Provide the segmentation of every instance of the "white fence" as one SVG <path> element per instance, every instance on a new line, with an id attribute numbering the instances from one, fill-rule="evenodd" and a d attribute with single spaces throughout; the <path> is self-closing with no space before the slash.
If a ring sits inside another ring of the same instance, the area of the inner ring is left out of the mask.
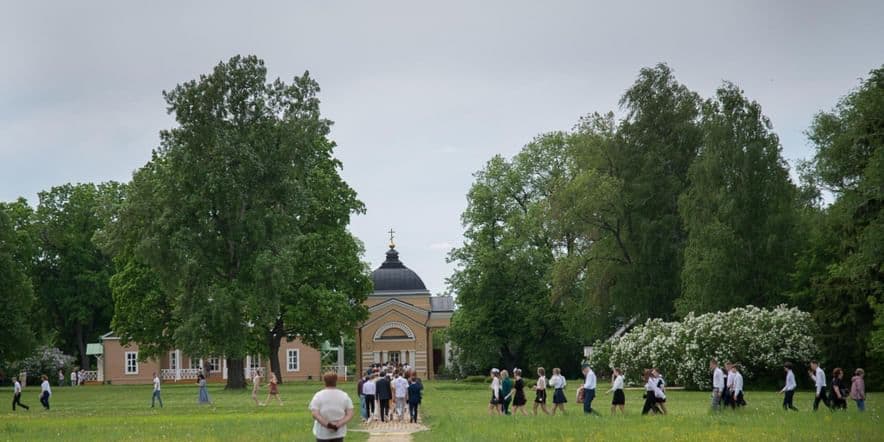
<path id="1" fill-rule="evenodd" d="M 83 381 L 84 382 L 97 381 L 98 379 L 98 371 L 82 371 Z"/>
<path id="2" fill-rule="evenodd" d="M 245 377 L 247 380 L 251 380 L 253 376 L 254 372 L 256 372 L 263 378 L 265 378 L 265 373 L 266 371 L 264 367 L 259 367 L 252 369 L 254 368 L 246 367 L 244 373 L 245 373 Z"/>
<path id="3" fill-rule="evenodd" d="M 160 374 L 161 379 L 166 380 L 196 380 L 201 370 L 197 368 L 190 368 L 188 369 L 161 369 Z"/>

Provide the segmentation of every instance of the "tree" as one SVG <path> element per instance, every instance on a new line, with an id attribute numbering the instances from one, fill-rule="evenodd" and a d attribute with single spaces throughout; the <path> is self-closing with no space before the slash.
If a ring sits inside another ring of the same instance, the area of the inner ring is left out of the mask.
<path id="1" fill-rule="evenodd" d="M 40 305 L 51 319 L 61 349 L 67 353 L 76 354 L 81 367 L 89 367 L 89 360 L 86 351 L 86 343 L 107 331 L 112 314 L 112 299 L 108 285 L 113 269 L 111 260 L 92 241 L 94 233 L 104 226 L 97 212 L 101 194 L 117 187 L 116 183 L 98 184 L 65 184 L 40 193 L 34 222 L 39 248 L 39 258 L 35 265 L 35 279 Z"/>
<path id="2" fill-rule="evenodd" d="M 725 83 L 703 107 L 702 125 L 704 136 L 703 148 L 689 170 L 690 185 L 679 200 L 681 216 L 688 234 L 682 278 L 683 292 L 677 304 L 679 315 L 684 316 L 690 312 L 703 313 L 727 310 L 749 304 L 761 307 L 775 306 L 783 302 L 790 283 L 789 274 L 794 270 L 797 220 L 796 189 L 789 179 L 787 164 L 782 157 L 778 137 L 771 130 L 771 123 L 762 113 L 760 105 L 745 98 L 741 90 L 731 83 Z"/>
<path id="3" fill-rule="evenodd" d="M 34 257 L 34 247 L 28 231 L 29 224 L 20 222 L 23 218 L 28 220 L 31 211 L 24 199 L 10 204 L 0 203 L 0 285 L 3 291 L 3 305 L 0 309 L 0 321 L 3 325 L 0 329 L 0 362 L 9 362 L 28 355 L 34 346 L 34 332 L 31 326 L 31 311 L 34 301 L 33 287 L 29 275 L 29 270 Z"/>
<path id="4" fill-rule="evenodd" d="M 118 215 L 117 225 L 107 242 L 112 247 L 130 248 L 135 262 L 120 277 L 120 298 L 139 298 L 138 291 L 149 290 L 153 304 L 131 305 L 131 313 L 121 312 L 119 323 L 131 325 L 138 312 L 162 304 L 163 315 L 171 314 L 167 327 L 150 329 L 157 349 L 172 343 L 192 355 L 225 355 L 228 366 L 228 388 L 243 388 L 244 357 L 264 344 L 269 351 L 283 337 L 295 332 L 309 342 L 322 337 L 338 339 L 344 326 L 365 314 L 362 302 L 370 288 L 358 259 L 359 247 L 345 230 L 350 214 L 364 209 L 352 190 L 338 176 L 339 163 L 331 156 L 335 144 L 327 138 L 332 123 L 320 116 L 317 83 L 306 73 L 287 84 L 278 79 L 267 84 L 265 63 L 253 56 L 235 57 L 216 66 L 212 72 L 163 94 L 179 126 L 161 132 L 161 144 L 148 164 L 136 173 Z M 151 281 L 131 285 L 133 296 L 127 296 L 122 289 L 143 275 L 141 264 L 155 272 L 161 286 L 153 291 Z M 325 249 L 343 253 L 331 262 L 318 254 Z M 267 351 L 273 362 L 277 352 Z M 349 280 L 335 280 L 345 273 Z M 337 317 L 332 313 L 350 311 Z"/>
<path id="5" fill-rule="evenodd" d="M 463 246 L 452 251 L 448 259 L 459 266 L 448 282 L 457 295 L 458 308 L 455 312 L 448 332 L 458 349 L 458 363 L 472 370 L 484 369 L 490 366 L 525 367 L 554 363 L 575 374 L 578 361 L 574 350 L 579 344 L 578 337 L 567 332 L 562 322 L 563 304 L 551 301 L 550 288 L 553 250 L 561 246 L 555 239 L 547 214 L 550 194 L 566 180 L 569 168 L 565 161 L 565 133 L 552 133 L 538 137 L 524 148 L 511 162 L 497 156 L 487 163 L 484 169 L 475 175 L 476 179 L 468 194 L 468 206 L 462 217 L 465 228 L 465 241 Z"/>
<path id="6" fill-rule="evenodd" d="M 554 195 L 553 215 L 566 230 L 568 253 L 556 261 L 554 290 L 558 296 L 572 297 L 580 306 L 591 305 L 607 326 L 636 317 L 668 317 L 674 312 L 674 301 L 680 292 L 680 279 L 686 235 L 678 211 L 678 198 L 689 185 L 688 170 L 698 151 L 702 138 L 698 123 L 700 97 L 678 82 L 668 66 L 661 64 L 654 67 L 642 69 L 632 87 L 624 93 L 620 103 L 626 112 L 625 118 L 616 123 L 613 114 L 593 114 L 581 120 L 572 135 L 570 152 L 576 165 L 575 179 Z"/>
<path id="7" fill-rule="evenodd" d="M 825 211 L 824 234 L 813 248 L 829 252 L 819 258 L 828 261 L 823 272 L 812 278 L 812 289 L 816 294 L 814 301 L 814 315 L 821 328 L 821 343 L 830 359 L 846 366 L 861 366 L 871 370 L 884 369 L 884 354 L 874 349 L 873 333 L 880 333 L 881 321 L 874 322 L 876 306 L 884 302 L 884 117 L 884 66 L 872 71 L 859 87 L 843 98 L 832 111 L 817 114 L 808 132 L 809 138 L 817 150 L 812 160 L 812 181 L 833 194 L 836 199 Z"/>

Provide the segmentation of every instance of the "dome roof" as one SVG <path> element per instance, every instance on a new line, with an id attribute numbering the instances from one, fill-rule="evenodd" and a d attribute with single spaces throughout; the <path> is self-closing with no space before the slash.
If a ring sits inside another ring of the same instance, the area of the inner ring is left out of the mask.
<path id="1" fill-rule="evenodd" d="M 381 266 L 372 272 L 372 276 L 375 292 L 386 291 L 401 291 L 426 292 L 427 290 L 421 278 L 413 271 L 405 266 L 399 259 L 398 251 L 392 246 L 386 253 L 386 259 Z"/>

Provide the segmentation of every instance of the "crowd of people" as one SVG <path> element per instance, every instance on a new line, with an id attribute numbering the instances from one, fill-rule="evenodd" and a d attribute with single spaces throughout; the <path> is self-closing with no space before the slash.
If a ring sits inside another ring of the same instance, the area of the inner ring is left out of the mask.
<path id="1" fill-rule="evenodd" d="M 857 368 L 849 384 L 845 381 L 843 368 L 836 368 L 832 371 L 831 384 L 827 389 L 825 373 L 817 361 L 810 361 L 808 373 L 815 386 L 814 411 L 818 409 L 820 403 L 833 410 L 847 410 L 847 398 L 852 399 L 860 412 L 865 411 L 865 396 L 864 369 Z M 527 414 L 525 407 L 527 400 L 525 394 L 526 383 L 519 368 L 514 368 L 512 380 L 508 371 L 495 368 L 490 371 L 491 381 L 491 397 L 488 408 L 490 415 Z M 712 359 L 709 365 L 712 378 L 711 410 L 717 411 L 727 408 L 736 409 L 746 406 L 743 375 L 738 363 L 725 362 L 723 371 L 716 359 Z M 537 380 L 531 388 L 535 392 L 533 414 L 537 415 L 539 410 L 544 413 L 554 415 L 558 412 L 564 414 L 567 397 L 565 390 L 567 383 L 559 368 L 554 368 L 551 377 L 547 380 L 545 368 L 539 367 L 537 371 Z M 667 414 L 666 401 L 666 383 L 659 369 L 648 368 L 643 370 L 644 389 L 642 414 Z M 582 405 L 585 414 L 599 414 L 591 405 L 596 397 L 597 376 L 588 363 L 582 365 L 584 381 L 577 390 L 576 402 Z M 612 371 L 611 386 L 607 393 L 612 394 L 611 414 L 624 413 L 626 398 L 624 390 L 625 384 L 624 372 L 615 367 Z M 778 392 L 784 395 L 783 406 L 785 410 L 798 410 L 794 405 L 794 397 L 797 386 L 792 362 L 785 362 L 785 386 Z M 547 407 L 547 389 L 553 389 L 551 412 Z"/>
<path id="2" fill-rule="evenodd" d="M 404 422 L 406 405 L 409 413 L 409 423 L 417 423 L 419 419 L 418 409 L 422 399 L 423 384 L 408 364 L 386 364 L 374 364 L 368 368 L 357 383 L 357 394 L 360 399 L 360 411 L 363 422 L 379 421 L 384 422 L 396 420 Z"/>

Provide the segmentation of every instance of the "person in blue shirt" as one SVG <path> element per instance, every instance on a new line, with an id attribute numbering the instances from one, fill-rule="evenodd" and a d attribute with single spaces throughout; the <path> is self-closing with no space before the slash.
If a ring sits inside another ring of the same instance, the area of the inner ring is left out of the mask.
<path id="1" fill-rule="evenodd" d="M 407 390 L 407 399 L 410 416 L 410 423 L 418 423 L 418 408 L 422 398 L 422 391 L 423 387 L 418 378 L 412 376 Z"/>

